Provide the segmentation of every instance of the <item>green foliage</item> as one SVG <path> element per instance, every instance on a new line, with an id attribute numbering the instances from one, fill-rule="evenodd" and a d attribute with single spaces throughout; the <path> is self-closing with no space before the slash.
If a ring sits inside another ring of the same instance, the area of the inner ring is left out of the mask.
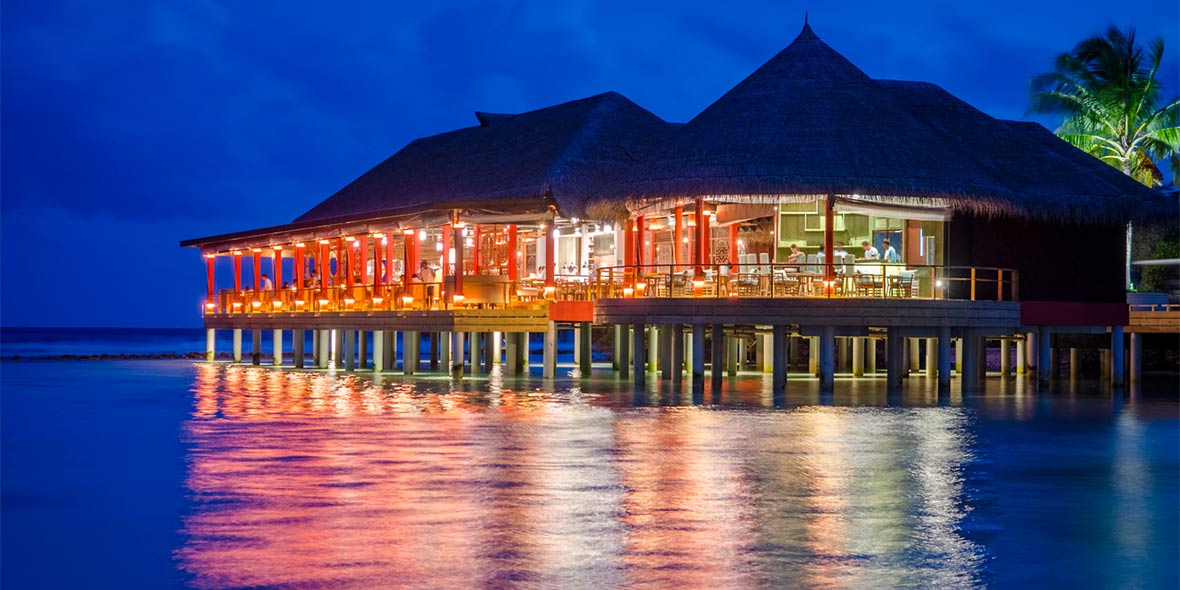
<path id="1" fill-rule="evenodd" d="M 1176 266 L 1143 266 L 1139 290 L 1159 292 L 1168 290 L 1168 282 L 1177 280 L 1180 276 Z M 1175 259 L 1180 258 L 1180 240 L 1173 239 L 1169 240 L 1161 240 L 1156 245 L 1152 257 L 1154 259 Z"/>
<path id="2" fill-rule="evenodd" d="M 1162 175 L 1155 162 L 1168 162 L 1176 179 L 1180 173 L 1180 99 L 1162 100 L 1163 88 L 1156 78 L 1165 47 L 1162 38 L 1151 40 L 1145 47 L 1137 44 L 1134 29 L 1125 32 L 1113 27 L 1105 35 L 1084 39 L 1071 51 L 1057 57 L 1054 71 L 1038 75 L 1032 80 L 1029 111 L 1033 113 L 1064 115 L 1064 121 L 1057 131 L 1058 135 L 1077 147 L 1117 168 L 1147 186 L 1158 186 L 1162 181 Z"/>

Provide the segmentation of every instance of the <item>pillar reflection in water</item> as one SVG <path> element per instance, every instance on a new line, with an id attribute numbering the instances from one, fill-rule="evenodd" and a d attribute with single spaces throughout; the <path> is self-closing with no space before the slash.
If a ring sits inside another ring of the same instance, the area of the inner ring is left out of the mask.
<path id="1" fill-rule="evenodd" d="M 184 524 L 185 545 L 176 552 L 179 564 L 200 588 L 249 587 L 353 588 L 398 587 L 577 587 L 726 588 L 802 586 L 867 588 L 902 585 L 940 587 L 980 585 L 978 549 L 959 534 L 965 507 L 961 467 L 971 456 L 967 411 L 957 408 L 892 409 L 800 408 L 779 412 L 723 411 L 689 407 L 614 408 L 609 397 L 577 391 L 511 391 L 496 375 L 473 391 L 449 381 L 372 380 L 352 375 L 271 370 L 210 364 L 197 366 L 192 415 L 184 427 L 190 449 L 187 484 L 195 502 Z"/>

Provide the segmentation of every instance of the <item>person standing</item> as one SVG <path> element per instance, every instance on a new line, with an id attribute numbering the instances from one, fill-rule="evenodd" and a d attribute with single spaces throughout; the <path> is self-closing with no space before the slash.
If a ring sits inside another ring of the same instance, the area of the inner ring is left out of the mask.
<path id="1" fill-rule="evenodd" d="M 273 284 L 271 280 L 267 274 L 261 274 L 261 291 L 269 291 L 273 290 Z"/>
<path id="2" fill-rule="evenodd" d="M 883 243 L 885 250 L 883 257 L 885 262 L 890 263 L 900 263 L 900 257 L 897 251 L 892 246 L 889 240 L 885 239 Z"/>
<path id="3" fill-rule="evenodd" d="M 425 284 L 425 299 L 427 307 L 433 306 L 435 274 L 433 270 L 426 261 L 421 261 L 418 276 L 421 282 Z"/>
<path id="4" fill-rule="evenodd" d="M 864 254 L 863 259 L 868 260 L 876 260 L 880 259 L 880 253 L 877 248 L 873 246 L 867 241 L 862 241 L 862 247 Z"/>

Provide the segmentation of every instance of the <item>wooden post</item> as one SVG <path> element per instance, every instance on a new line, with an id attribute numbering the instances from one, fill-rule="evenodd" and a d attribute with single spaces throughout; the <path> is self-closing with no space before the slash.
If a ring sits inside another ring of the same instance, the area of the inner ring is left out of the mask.
<path id="1" fill-rule="evenodd" d="M 711 248 L 711 229 L 709 216 L 704 213 L 703 208 L 699 219 L 699 227 L 701 232 L 702 238 L 700 246 L 702 251 L 701 256 L 704 266 L 708 267 L 713 264 Z M 702 278 L 699 274 L 698 281 Z"/>
<path id="2" fill-rule="evenodd" d="M 937 374 L 937 362 L 938 357 L 937 350 L 937 338 L 925 338 L 926 349 L 925 353 L 926 361 L 926 365 L 925 369 L 927 378 L 936 378 Z"/>
<path id="3" fill-rule="evenodd" d="M 788 372 L 785 361 L 787 354 L 787 337 L 786 326 L 781 324 L 772 325 L 771 350 L 766 362 L 771 365 L 772 377 L 772 394 L 778 394 L 785 390 Z"/>
<path id="4" fill-rule="evenodd" d="M 1129 360 L 1129 379 L 1131 383 L 1139 383 L 1142 379 L 1142 334 L 1133 331 L 1129 336 L 1130 359 Z"/>
<path id="5" fill-rule="evenodd" d="M 579 328 L 578 340 L 580 347 L 578 358 L 579 368 L 584 379 L 590 377 L 592 368 L 592 328 L 593 324 L 590 322 L 581 322 Z"/>
<path id="6" fill-rule="evenodd" d="M 214 329 L 206 329 L 206 343 L 205 360 L 210 362 L 215 360 L 216 356 L 216 335 Z"/>
<path id="7" fill-rule="evenodd" d="M 337 262 L 335 271 L 333 274 L 335 279 L 333 283 L 335 285 L 347 284 L 344 280 L 343 272 L 344 273 L 347 249 L 344 246 L 344 242 L 343 238 L 337 238 L 336 243 L 336 258 Z"/>
<path id="8" fill-rule="evenodd" d="M 678 272 L 682 270 L 683 258 L 683 206 L 675 206 L 674 213 L 673 260 L 675 267 L 675 271 Z"/>
<path id="9" fill-rule="evenodd" d="M 713 324 L 711 330 L 711 366 L 710 371 L 712 384 L 715 392 L 719 390 L 725 369 L 726 343 L 723 324 Z"/>
<path id="10" fill-rule="evenodd" d="M 1006 338 L 1000 338 L 1000 370 L 1001 376 L 1008 377 L 1011 373 L 1011 341 Z"/>
<path id="11" fill-rule="evenodd" d="M 305 341 L 306 335 L 304 330 L 295 328 L 292 332 L 292 346 L 293 368 L 301 369 L 305 367 Z"/>
<path id="12" fill-rule="evenodd" d="M 272 335 L 272 362 L 274 366 L 281 366 L 283 358 L 283 331 L 280 329 L 274 329 Z"/>
<path id="13" fill-rule="evenodd" d="M 822 327 L 820 339 L 820 393 L 832 393 L 834 389 L 835 357 L 835 333 L 834 326 L 830 325 L 826 325 Z M 779 358 L 775 358 L 776 362 L 779 362 Z"/>
<path id="14" fill-rule="evenodd" d="M 1044 326 L 1040 328 L 1036 337 L 1037 353 L 1037 368 L 1038 380 L 1044 384 L 1048 384 L 1052 377 L 1053 369 L 1051 360 L 1052 352 L 1052 327 Z"/>
<path id="15" fill-rule="evenodd" d="M 1114 325 L 1110 327 L 1111 341 L 1111 385 L 1116 388 L 1121 388 L 1124 384 L 1124 373 L 1125 369 L 1124 362 L 1124 326 L 1120 325 Z"/>
<path id="16" fill-rule="evenodd" d="M 681 385 L 683 377 L 683 369 L 685 356 L 685 352 L 683 326 L 679 324 L 675 324 L 668 327 L 671 334 L 672 343 L 671 348 L 671 359 L 668 369 L 670 372 L 673 386 L 677 388 Z"/>
<path id="17" fill-rule="evenodd" d="M 252 337 L 251 344 L 252 345 L 251 352 L 251 363 L 256 366 L 261 365 L 261 355 L 262 331 L 258 329 L 252 329 L 251 332 Z"/>
<path id="18" fill-rule="evenodd" d="M 304 272 L 305 245 L 302 241 L 295 244 L 294 275 L 295 273 L 294 281 L 299 297 L 302 297 L 302 290 L 304 287 Z"/>
<path id="19" fill-rule="evenodd" d="M 644 368 L 645 361 L 644 357 L 645 347 L 645 326 L 641 323 L 636 323 L 632 325 L 631 345 L 632 361 L 632 372 L 633 384 L 637 387 L 643 387 L 646 383 L 646 376 Z"/>
<path id="20" fill-rule="evenodd" d="M 368 234 L 362 234 L 354 244 L 354 250 L 357 254 L 356 258 L 358 267 L 353 273 L 357 278 L 357 284 L 363 286 L 368 283 Z"/>
<path id="21" fill-rule="evenodd" d="M 615 326 L 617 340 L 618 344 L 615 349 L 615 358 L 617 367 L 621 378 L 625 379 L 629 377 L 631 368 L 630 349 L 630 336 L 628 332 L 630 326 L 623 324 Z"/>
<path id="22" fill-rule="evenodd" d="M 864 342 L 865 338 L 861 337 L 854 337 L 851 339 L 852 347 L 852 373 L 854 377 L 863 377 L 864 373 Z"/>
<path id="23" fill-rule="evenodd" d="M 938 369 L 937 373 L 938 383 L 940 389 L 948 387 L 951 381 L 951 329 L 948 327 L 940 327 L 937 346 L 937 359 Z"/>
<path id="24" fill-rule="evenodd" d="M 645 255 L 646 247 L 646 220 L 645 216 L 641 215 L 636 218 L 636 230 L 635 243 L 636 251 L 635 256 L 636 264 L 641 267 L 646 264 L 646 259 Z M 641 276 L 643 273 L 642 267 L 637 272 L 637 276 Z"/>
<path id="25" fill-rule="evenodd" d="M 557 344 L 557 330 L 555 322 L 549 320 L 547 329 L 544 336 L 543 361 L 543 378 L 548 379 L 553 379 L 556 375 L 557 352 L 556 348 Z"/>
<path id="26" fill-rule="evenodd" d="M 544 284 L 546 292 L 546 297 L 552 295 L 556 285 L 555 278 L 556 269 L 555 258 L 555 221 L 551 218 L 546 220 L 544 226 L 545 238 L 544 242 L 545 260 L 545 280 Z"/>
<path id="27" fill-rule="evenodd" d="M 692 384 L 694 391 L 699 390 L 703 390 L 703 383 L 705 359 L 705 348 L 704 343 L 705 329 L 705 325 L 700 323 L 694 323 L 692 327 Z"/>

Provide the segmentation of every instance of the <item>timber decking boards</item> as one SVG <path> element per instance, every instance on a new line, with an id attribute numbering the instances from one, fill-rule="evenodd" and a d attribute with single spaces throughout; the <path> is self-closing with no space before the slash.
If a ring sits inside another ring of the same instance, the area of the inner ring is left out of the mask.
<path id="1" fill-rule="evenodd" d="M 1126 329 L 1126 333 L 1180 333 L 1180 310 L 1175 311 L 1130 311 L 1129 316 L 1129 324 Z"/>
<path id="2" fill-rule="evenodd" d="M 743 324 L 766 325 L 779 324 L 900 327 L 911 326 L 934 327 L 1019 327 L 1020 302 L 901 299 L 856 299 L 762 298 L 718 299 L 707 298 L 687 299 L 670 298 L 664 299 L 597 300 L 594 319 L 598 323 L 620 323 Z"/>
<path id="3" fill-rule="evenodd" d="M 471 309 L 423 311 L 287 313 L 265 313 L 206 316 L 204 327 L 214 329 L 306 329 L 381 330 L 435 332 L 544 332 L 548 326 L 548 311 L 544 308 L 487 310 Z"/>

